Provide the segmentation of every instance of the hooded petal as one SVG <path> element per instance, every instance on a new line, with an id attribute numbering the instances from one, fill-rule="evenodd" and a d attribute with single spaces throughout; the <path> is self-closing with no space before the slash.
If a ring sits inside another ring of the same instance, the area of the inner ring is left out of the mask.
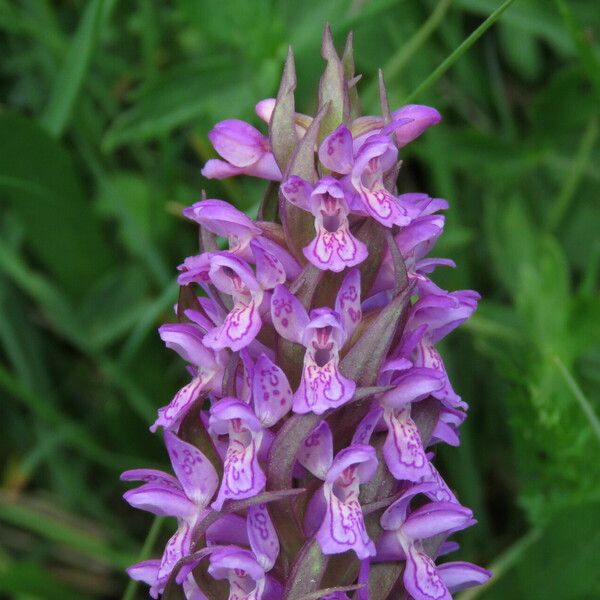
<path id="1" fill-rule="evenodd" d="M 407 119 L 405 123 L 395 131 L 395 137 L 399 147 L 402 147 L 421 135 L 428 127 L 438 124 L 442 118 L 439 112 L 434 108 L 422 105 L 406 105 L 395 111 L 391 114 L 394 120 Z"/>
<path id="2" fill-rule="evenodd" d="M 165 442 L 173 468 L 186 494 L 198 507 L 203 508 L 208 504 L 217 489 L 219 482 L 217 474 L 212 464 L 204 454 L 196 447 L 180 439 L 171 432 L 165 431 Z"/>
<path id="3" fill-rule="evenodd" d="M 406 520 L 409 506 L 413 498 L 419 494 L 427 494 L 436 487 L 431 483 L 422 483 L 413 485 L 409 488 L 392 504 L 385 510 L 381 517 L 380 522 L 381 526 L 386 530 L 391 531 L 397 531 Z"/>
<path id="4" fill-rule="evenodd" d="M 430 466 L 417 428 L 408 411 L 404 410 L 397 411 L 392 409 L 385 409 L 384 418 L 388 427 L 388 434 L 383 447 L 383 453 L 388 467 L 395 478 L 399 480 L 419 481 L 430 473 Z"/>
<path id="5" fill-rule="evenodd" d="M 275 424 L 286 414 L 291 410 L 292 402 L 292 392 L 285 373 L 263 353 L 255 363 L 253 382 L 253 393 L 255 413 L 265 428 L 271 427 Z"/>
<path id="6" fill-rule="evenodd" d="M 283 285 L 279 285 L 275 287 L 271 300 L 271 317 L 276 330 L 281 336 L 290 341 L 301 343 L 304 331 L 309 322 L 308 314 L 299 300 Z"/>
<path id="7" fill-rule="evenodd" d="M 438 566 L 438 575 L 451 593 L 459 592 L 470 587 L 484 584 L 493 574 L 486 569 L 467 562 L 450 562 Z"/>
<path id="8" fill-rule="evenodd" d="M 167 487 L 171 487 L 178 490 L 182 489 L 181 485 L 177 479 L 171 475 L 155 469 L 134 469 L 123 472 L 119 478 L 123 481 L 139 481 L 156 484 Z"/>
<path id="9" fill-rule="evenodd" d="M 353 141 L 351 131 L 343 124 L 342 124 L 324 139 L 319 149 L 319 159 L 322 164 L 332 172 L 342 174 L 347 174 L 351 171 L 353 163 Z"/>
<path id="10" fill-rule="evenodd" d="M 472 523 L 473 514 L 471 510 L 458 504 L 447 502 L 432 502 L 420 507 L 411 513 L 401 527 L 402 534 L 412 540 L 424 540 L 445 532 L 456 531 L 468 526 Z"/>
<path id="11" fill-rule="evenodd" d="M 311 433 L 304 441 L 297 455 L 298 461 L 317 478 L 324 480 L 331 465 L 333 460 L 333 439 L 331 430 L 326 421 L 322 421 Z"/>
<path id="12" fill-rule="evenodd" d="M 216 151 L 227 161 L 237 167 L 247 167 L 257 162 L 268 149 L 268 140 L 256 129 L 246 122 L 235 119 L 220 121 L 209 133 L 208 136 Z"/>
<path id="13" fill-rule="evenodd" d="M 214 353 L 203 345 L 203 335 L 199 328 L 192 324 L 178 323 L 180 324 L 168 324 L 162 325 L 159 329 L 159 333 L 166 346 L 179 354 L 188 363 L 194 365 L 202 365 L 207 370 L 215 367 Z"/>
<path id="14" fill-rule="evenodd" d="M 418 550 L 414 545 L 410 545 L 406 551 L 407 559 L 403 577 L 405 587 L 414 600 L 453 600 L 447 588 L 438 574 L 436 566 L 433 560 L 423 552 Z"/>
<path id="15" fill-rule="evenodd" d="M 394 377 L 390 383 L 395 386 L 392 390 L 384 393 L 381 400 L 383 405 L 392 408 L 401 408 L 406 405 L 423 399 L 442 387 L 443 383 L 443 376 L 440 372 L 433 369 L 425 368 L 412 368 L 401 372 L 398 377 Z"/>
<path id="16" fill-rule="evenodd" d="M 265 504 L 260 504 L 249 507 L 247 515 L 247 526 L 248 536 L 252 550 L 259 564 L 265 571 L 269 571 L 274 565 L 279 553 L 279 542 L 277 534 L 270 517 Z"/>

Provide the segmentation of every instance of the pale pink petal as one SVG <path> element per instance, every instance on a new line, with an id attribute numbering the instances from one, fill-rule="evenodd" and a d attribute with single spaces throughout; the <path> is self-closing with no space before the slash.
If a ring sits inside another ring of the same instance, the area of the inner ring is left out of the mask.
<path id="1" fill-rule="evenodd" d="M 265 571 L 269 571 L 274 565 L 279 553 L 279 540 L 265 504 L 252 505 L 248 510 L 247 515 L 247 528 L 248 536 L 251 548 L 259 564 Z"/>

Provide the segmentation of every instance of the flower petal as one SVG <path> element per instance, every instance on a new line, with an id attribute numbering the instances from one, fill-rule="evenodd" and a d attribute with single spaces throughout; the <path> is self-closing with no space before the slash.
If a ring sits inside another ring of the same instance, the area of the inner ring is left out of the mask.
<path id="1" fill-rule="evenodd" d="M 404 410 L 399 411 L 386 409 L 384 413 L 384 418 L 388 427 L 388 434 L 383 447 L 383 452 L 387 465 L 394 477 L 399 480 L 419 481 L 430 473 L 430 466 L 426 456 L 418 430 L 408 411 Z"/>
<path id="2" fill-rule="evenodd" d="M 250 244 L 256 264 L 256 277 L 261 287 L 265 290 L 269 290 L 274 288 L 278 284 L 286 282 L 286 272 L 280 261 L 273 255 L 264 249 L 262 245 L 257 241 L 250 242 Z"/>
<path id="3" fill-rule="evenodd" d="M 332 172 L 342 174 L 347 174 L 351 171 L 353 163 L 353 141 L 351 132 L 343 123 L 324 139 L 319 149 L 319 159 L 322 164 Z"/>
<path id="4" fill-rule="evenodd" d="M 420 507 L 411 513 L 401 527 L 402 534 L 412 540 L 424 540 L 445 532 L 456 531 L 470 525 L 472 521 L 473 515 L 471 510 L 458 504 L 447 502 L 432 502 Z"/>
<path id="5" fill-rule="evenodd" d="M 442 118 L 439 112 L 434 108 L 422 105 L 406 105 L 395 111 L 391 114 L 394 120 L 403 119 L 412 119 L 403 125 L 395 131 L 395 138 L 400 148 L 421 135 L 428 127 L 438 124 Z"/>
<path id="6" fill-rule="evenodd" d="M 299 300 L 283 285 L 279 285 L 275 287 L 271 300 L 271 317 L 276 330 L 281 336 L 290 341 L 301 343 L 303 333 L 309 322 L 308 314 Z"/>
<path id="7" fill-rule="evenodd" d="M 204 380 L 200 377 L 195 377 L 191 382 L 179 390 L 173 399 L 167 406 L 163 407 L 158 410 L 158 417 L 154 424 L 150 427 L 150 431 L 155 432 L 160 425 L 165 429 L 176 430 L 184 416 L 192 406 L 204 388 L 206 388 L 208 381 Z"/>
<path id="8" fill-rule="evenodd" d="M 254 367 L 253 388 L 253 393 L 255 413 L 265 428 L 271 427 L 275 424 L 286 414 L 291 410 L 292 402 L 292 392 L 285 373 L 263 353 L 258 359 Z"/>
<path id="9" fill-rule="evenodd" d="M 335 300 L 335 311 L 340 315 L 347 338 L 350 338 L 353 332 L 360 321 L 362 316 L 361 307 L 361 279 L 359 269 L 351 269 L 345 277 L 341 285 Z"/>
<path id="10" fill-rule="evenodd" d="M 423 552 L 419 551 L 413 544 L 407 550 L 407 559 L 403 577 L 405 587 L 414 600 L 452 600 L 451 595 L 438 574 L 436 566 L 433 560 Z"/>
<path id="11" fill-rule="evenodd" d="M 164 516 L 189 517 L 195 513 L 196 508 L 193 502 L 182 492 L 184 491 L 154 483 L 148 483 L 136 488 L 128 491 L 123 494 L 123 498 L 132 506 L 159 516 Z"/>
<path id="12" fill-rule="evenodd" d="M 301 177 L 292 174 L 281 186 L 281 192 L 287 201 L 304 210 L 309 211 L 311 210 L 311 203 L 310 198 L 313 190 L 313 186 Z"/>
<path id="13" fill-rule="evenodd" d="M 247 167 L 257 162 L 267 150 L 268 140 L 255 128 L 246 122 L 235 119 L 220 121 L 209 133 L 208 136 L 216 151 L 227 161 L 237 167 Z"/>
<path id="14" fill-rule="evenodd" d="M 333 439 L 331 430 L 326 421 L 322 421 L 311 433 L 304 441 L 298 453 L 297 458 L 300 463 L 317 478 L 324 480 L 333 460 Z"/>
<path id="15" fill-rule="evenodd" d="M 168 324 L 162 325 L 159 329 L 159 333 L 166 346 L 179 354 L 184 360 L 193 365 L 202 365 L 207 370 L 215 366 L 214 354 L 211 350 L 207 349 L 203 343 L 203 336 L 199 328 L 192 324 L 182 323 L 177 324 Z"/>
<path id="16" fill-rule="evenodd" d="M 250 545 L 255 556 L 259 564 L 265 571 L 269 571 L 274 565 L 279 553 L 279 540 L 265 504 L 252 505 L 248 510 L 247 515 L 247 528 Z"/>
<path id="17" fill-rule="evenodd" d="M 188 498 L 194 502 L 197 507 L 204 508 L 209 502 L 217 489 L 219 482 L 217 474 L 212 464 L 204 454 L 196 447 L 180 439 L 167 430 L 164 435 L 166 447 L 174 470 Z"/>
<path id="18" fill-rule="evenodd" d="M 227 315 L 223 324 L 213 329 L 206 334 L 204 338 L 205 345 L 209 347 L 217 350 L 229 348 L 233 351 L 238 351 L 244 348 L 252 342 L 260 330 L 262 325 L 262 321 L 259 312 L 260 301 L 257 298 L 253 297 L 247 301 L 238 300 L 234 305 L 233 309 Z"/>
<path id="19" fill-rule="evenodd" d="M 327 510 L 323 522 L 316 535 L 317 540 L 324 554 L 339 554 L 353 549 L 360 560 L 376 554 L 375 546 L 369 537 L 365 525 L 361 507 L 356 497 L 344 502 L 334 494 L 332 485 L 327 484 L 323 487 L 327 506 Z"/>
<path id="20" fill-rule="evenodd" d="M 458 561 L 443 564 L 438 567 L 438 574 L 451 593 L 454 593 L 475 586 L 484 584 L 492 575 L 491 571 L 467 562 Z"/>
<path id="21" fill-rule="evenodd" d="M 158 574 L 158 580 L 166 582 L 173 568 L 178 561 L 189 554 L 191 548 L 193 528 L 186 522 L 182 521 L 174 535 L 169 540 L 166 545 Z"/>

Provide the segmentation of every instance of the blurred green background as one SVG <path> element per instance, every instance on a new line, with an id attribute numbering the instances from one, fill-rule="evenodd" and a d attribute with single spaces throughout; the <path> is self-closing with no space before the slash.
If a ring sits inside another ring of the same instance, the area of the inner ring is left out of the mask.
<path id="1" fill-rule="evenodd" d="M 360 92 L 366 112 L 377 111 L 376 68 L 384 68 L 393 108 L 399 106 L 450 55 L 443 72 L 413 100 L 438 107 L 445 121 L 404 150 L 400 188 L 450 199 L 446 232 L 434 255 L 455 258 L 459 268 L 436 275 L 443 287 L 478 289 L 485 297 L 476 316 L 444 344 L 443 353 L 458 391 L 471 406 L 460 448 L 440 451 L 441 470 L 478 517 L 479 525 L 462 535 L 460 557 L 495 568 L 493 584 L 462 598 L 591 600 L 600 598 L 600 304 L 598 292 L 600 257 L 600 146 L 598 142 L 600 98 L 600 10 L 597 0 L 518 0 L 461 56 L 452 53 L 501 4 L 500 0 L 236 0 L 220 1 L 0 0 L 0 532 L 0 597 L 61 599 L 145 597 L 145 590 L 128 586 L 122 569 L 139 558 L 157 554 L 172 524 L 156 522 L 148 539 L 151 517 L 124 504 L 118 475 L 125 468 L 167 465 L 160 439 L 147 431 L 157 407 L 164 405 L 186 377 L 179 358 L 162 347 L 155 328 L 170 317 L 176 296 L 175 265 L 197 249 L 197 230 L 178 216 L 182 207 L 198 200 L 201 189 L 254 213 L 264 186 L 255 180 L 204 181 L 199 167 L 213 154 L 205 134 L 217 120 L 234 117 L 256 121 L 254 102 L 275 94 L 288 43 L 295 47 L 299 82 L 296 106 L 311 114 L 321 65 L 319 46 L 323 22 L 330 21 L 337 44 L 353 29 Z"/>

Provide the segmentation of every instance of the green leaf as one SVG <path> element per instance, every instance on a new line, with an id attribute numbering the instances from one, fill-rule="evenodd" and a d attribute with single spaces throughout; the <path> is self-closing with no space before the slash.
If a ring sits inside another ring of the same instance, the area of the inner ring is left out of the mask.
<path id="1" fill-rule="evenodd" d="M 71 296 L 78 297 L 111 262 L 112 257 L 104 241 L 99 225 L 95 220 L 89 203 L 82 189 L 70 157 L 60 143 L 51 138 L 41 127 L 25 117 L 10 113 L 0 114 L 0 188 L 3 197 L 24 225 L 28 245 L 38 261 L 49 269 L 60 284 L 65 286 Z"/>
<path id="2" fill-rule="evenodd" d="M 69 46 L 64 64 L 53 84 L 48 102 L 40 120 L 45 129 L 54 137 L 60 137 L 68 123 L 72 113 L 75 102 L 87 76 L 103 19 L 105 0 L 91 0 L 87 5 L 81 19 L 77 30 Z"/>

